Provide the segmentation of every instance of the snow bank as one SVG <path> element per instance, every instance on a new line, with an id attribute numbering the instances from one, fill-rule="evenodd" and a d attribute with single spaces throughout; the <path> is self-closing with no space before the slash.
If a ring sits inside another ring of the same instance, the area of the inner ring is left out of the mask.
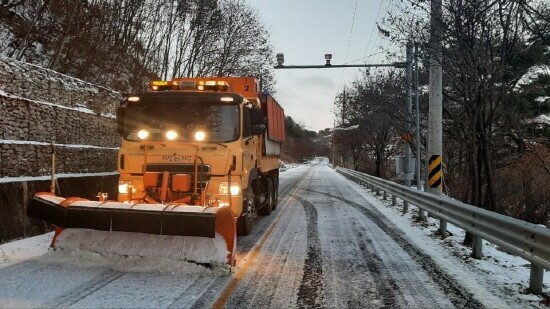
<path id="1" fill-rule="evenodd" d="M 0 269 L 11 264 L 40 256 L 46 254 L 53 236 L 53 232 L 49 233 L 24 239 L 3 244 L 0 245 Z"/>
<path id="2" fill-rule="evenodd" d="M 145 234 L 116 232 L 119 242 L 115 244 L 105 242 L 113 238 L 101 234 L 113 234 L 115 233 L 81 229 L 67 229 L 59 236 L 56 250 L 49 248 L 53 236 L 53 232 L 7 243 L 0 245 L 0 269 L 27 260 L 37 258 L 53 263 L 88 268 L 103 267 L 128 272 L 149 272 L 177 274 L 205 274 L 215 272 L 226 274 L 229 267 L 226 263 L 225 257 L 227 252 L 223 238 L 217 234 L 215 239 L 194 237 L 149 235 Z M 204 263 L 209 259 L 213 268 L 206 268 L 198 264 L 185 262 L 186 260 Z M 112 252 L 113 248 L 120 251 Z M 184 248 L 185 244 L 191 247 Z"/>
<path id="3" fill-rule="evenodd" d="M 288 163 L 281 160 L 279 160 L 279 171 L 282 172 L 287 171 L 289 169 L 295 168 L 301 165 L 293 163 Z"/>
<path id="4" fill-rule="evenodd" d="M 396 205 L 392 205 L 391 200 L 380 200 L 365 188 L 356 183 L 349 181 L 350 185 L 402 231 L 412 243 L 432 258 L 437 265 L 479 300 L 488 308 L 500 308 L 507 307 L 516 308 L 524 305 L 537 308 L 544 301 L 541 296 L 529 294 L 526 290 L 529 283 L 530 263 L 522 258 L 504 252 L 497 246 L 483 240 L 483 257 L 479 260 L 471 257 L 471 248 L 461 244 L 466 234 L 464 230 L 448 222 L 447 229 L 450 235 L 443 239 L 438 235 L 439 220 L 429 217 L 426 222 L 417 222 L 417 207 L 403 215 L 402 208 L 402 202 L 399 198 Z M 547 294 L 550 283 L 550 277 L 547 272 L 544 277 L 544 287 L 543 292 Z M 515 301 L 523 305 L 514 304 Z"/>
<path id="5" fill-rule="evenodd" d="M 542 114 L 538 116 L 530 121 L 530 122 L 534 123 L 545 124 L 550 125 L 550 115 L 548 115 Z"/>
<path id="6" fill-rule="evenodd" d="M 550 74 L 550 66 L 546 65 L 537 65 L 533 66 L 520 78 L 516 84 L 516 89 L 520 88 L 522 86 L 528 85 L 530 84 L 541 75 L 546 75 Z"/>
<path id="7" fill-rule="evenodd" d="M 55 258 L 73 256 L 88 263 L 103 262 L 128 266 L 143 267 L 148 268 L 161 261 L 167 265 L 175 262 L 188 261 L 211 264 L 215 266 L 226 265 L 228 252 L 225 241 L 222 236 L 216 233 L 215 238 L 184 236 L 173 236 L 123 232 L 113 232 L 84 229 L 65 229 L 59 236 L 56 242 L 56 249 L 51 253 Z"/>

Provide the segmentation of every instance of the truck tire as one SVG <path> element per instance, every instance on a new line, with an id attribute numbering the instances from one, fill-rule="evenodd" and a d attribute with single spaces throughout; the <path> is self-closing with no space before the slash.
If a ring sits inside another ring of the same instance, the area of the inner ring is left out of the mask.
<path id="1" fill-rule="evenodd" d="M 243 210 L 241 214 L 237 220 L 237 234 L 240 236 L 245 236 L 250 234 L 252 230 L 253 223 L 254 205 L 254 201 L 253 194 L 251 194 L 251 190 L 249 189 L 243 200 Z"/>
<path id="2" fill-rule="evenodd" d="M 273 209 L 274 194 L 273 193 L 273 183 L 271 179 L 272 178 L 266 178 L 265 183 L 264 185 L 265 189 L 266 198 L 264 203 L 259 210 L 259 214 L 265 216 L 270 215 Z"/>
<path id="3" fill-rule="evenodd" d="M 278 178 L 279 177 L 275 176 L 273 182 L 273 196 L 274 196 L 272 208 L 274 211 L 277 207 L 278 203 L 278 197 L 279 193 L 278 191 L 279 187 L 279 183 Z"/>

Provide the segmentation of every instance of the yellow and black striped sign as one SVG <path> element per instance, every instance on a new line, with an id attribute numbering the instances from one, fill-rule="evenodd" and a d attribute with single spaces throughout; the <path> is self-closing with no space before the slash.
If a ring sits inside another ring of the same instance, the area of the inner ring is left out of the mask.
<path id="1" fill-rule="evenodd" d="M 432 155 L 429 159 L 429 178 L 428 183 L 430 188 L 437 188 L 441 189 L 442 187 L 442 156 L 440 155 Z"/>

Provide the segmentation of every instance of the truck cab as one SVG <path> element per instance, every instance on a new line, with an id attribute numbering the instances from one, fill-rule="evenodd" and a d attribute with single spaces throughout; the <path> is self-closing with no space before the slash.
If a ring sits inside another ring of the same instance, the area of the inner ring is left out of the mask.
<path id="1" fill-rule="evenodd" d="M 208 207 L 229 207 L 237 222 L 237 232 L 242 235 L 249 234 L 256 214 L 269 214 L 276 207 L 278 194 L 279 160 L 281 145 L 284 141 L 284 111 L 271 96 L 258 91 L 256 79 L 252 77 L 235 77 L 231 78 L 180 78 L 169 81 L 153 81 L 150 86 L 151 92 L 128 95 L 117 110 L 117 131 L 122 137 L 118 158 L 118 170 L 120 174 L 118 201 L 127 203 L 180 204 Z"/>

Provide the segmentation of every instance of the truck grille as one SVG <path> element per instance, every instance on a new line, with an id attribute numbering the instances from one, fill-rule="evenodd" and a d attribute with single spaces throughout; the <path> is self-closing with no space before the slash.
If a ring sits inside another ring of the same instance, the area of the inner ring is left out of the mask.
<path id="1" fill-rule="evenodd" d="M 163 172 L 167 171 L 171 174 L 188 174 L 191 176 L 191 180 L 193 187 L 195 182 L 194 165 L 190 164 L 147 164 L 147 172 Z M 198 171 L 198 179 L 197 184 L 199 190 L 204 190 L 207 186 L 210 179 L 210 165 L 199 165 L 197 169 Z M 202 167 L 202 173 L 200 172 Z"/>
<path id="2" fill-rule="evenodd" d="M 194 170 L 194 165 L 190 164 L 147 164 L 147 172 L 161 172 L 168 171 L 169 173 L 188 174 L 194 174 L 195 168 Z M 200 175 L 202 168 L 202 172 L 206 177 L 210 172 L 210 165 L 198 165 L 198 171 Z"/>

